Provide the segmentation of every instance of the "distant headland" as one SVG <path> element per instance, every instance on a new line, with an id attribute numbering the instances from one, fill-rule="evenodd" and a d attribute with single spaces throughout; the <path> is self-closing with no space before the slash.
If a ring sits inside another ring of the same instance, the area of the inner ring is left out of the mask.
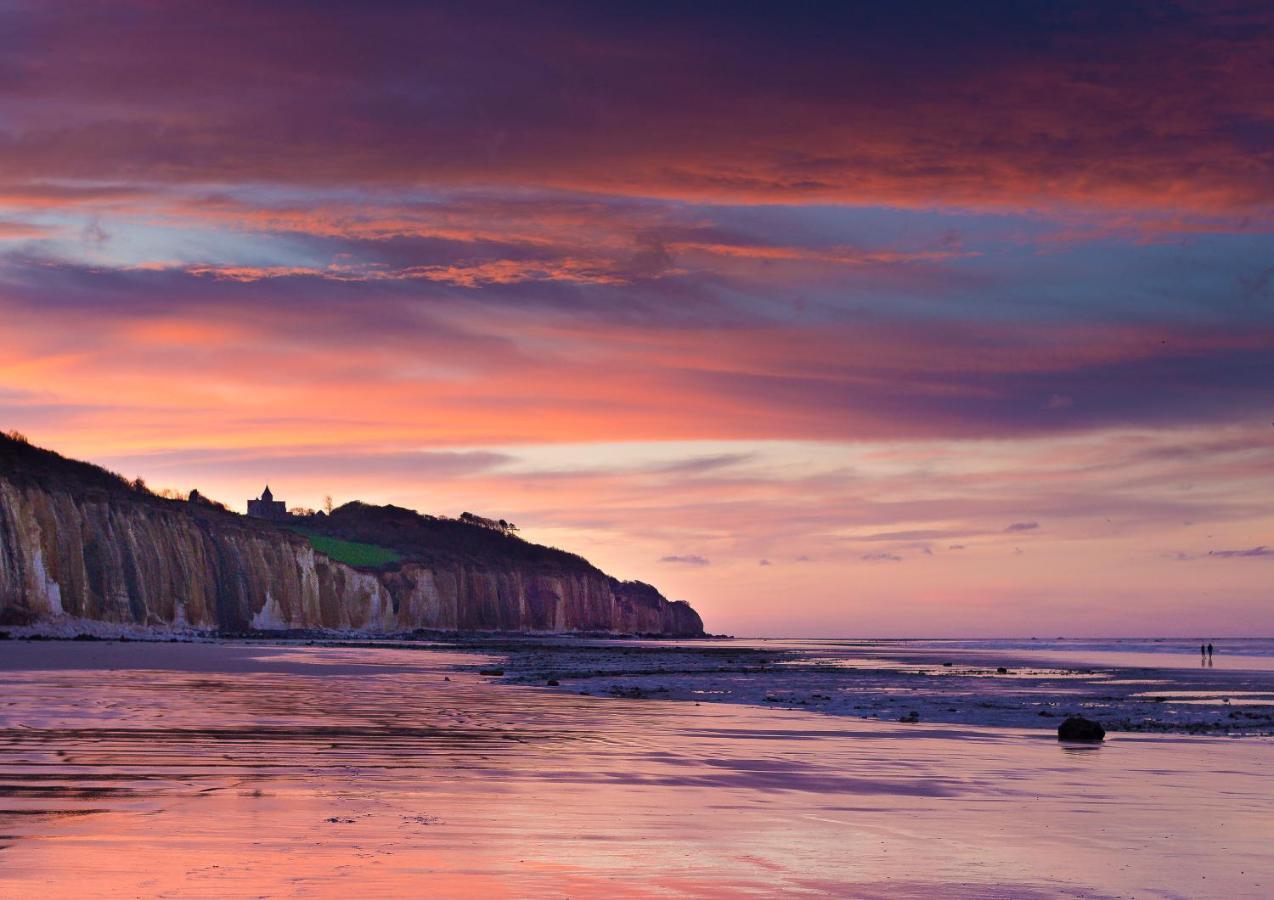
<path id="1" fill-rule="evenodd" d="M 84 627 L 85 623 L 132 628 L 228 633 L 305 630 L 384 635 L 415 631 L 573 633 L 702 636 L 702 620 L 687 602 L 666 600 L 652 585 L 610 577 L 577 555 L 522 540 L 513 524 L 468 513 L 456 518 L 424 515 L 408 509 L 351 502 L 325 511 L 291 510 L 267 488 L 239 514 L 195 491 L 184 497 L 159 496 L 138 479 L 131 481 L 93 464 L 64 458 L 13 433 L 0 436 L 0 625 Z"/>

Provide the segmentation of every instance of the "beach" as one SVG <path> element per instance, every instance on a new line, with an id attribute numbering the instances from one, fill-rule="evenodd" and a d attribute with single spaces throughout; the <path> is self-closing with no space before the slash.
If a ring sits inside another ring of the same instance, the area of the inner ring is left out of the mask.
<path id="1" fill-rule="evenodd" d="M 1265 896 L 1274 880 L 1271 768 L 1274 744 L 1269 738 L 1113 732 L 1102 745 L 1063 745 L 1050 729 L 889 721 L 761 704 L 585 695 L 576 687 L 509 683 L 514 654 L 439 646 L 413 648 L 212 643 L 10 642 L 0 650 L 4 703 L 0 710 L 0 893 L 16 896 L 119 896 L 655 896 L 790 895 L 888 897 Z M 635 648 L 610 641 L 608 652 L 620 659 Z"/>

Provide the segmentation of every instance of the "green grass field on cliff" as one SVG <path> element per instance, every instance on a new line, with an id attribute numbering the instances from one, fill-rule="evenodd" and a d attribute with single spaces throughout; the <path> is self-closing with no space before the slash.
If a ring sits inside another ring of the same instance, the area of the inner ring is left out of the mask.
<path id="1" fill-rule="evenodd" d="M 343 540 L 296 529 L 308 539 L 315 550 L 326 555 L 334 560 L 351 566 L 376 568 L 401 560 L 402 556 L 394 550 L 371 544 Z"/>

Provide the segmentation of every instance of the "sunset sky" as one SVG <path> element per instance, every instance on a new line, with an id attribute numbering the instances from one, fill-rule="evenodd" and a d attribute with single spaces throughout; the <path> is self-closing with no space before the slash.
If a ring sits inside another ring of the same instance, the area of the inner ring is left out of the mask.
<path id="1" fill-rule="evenodd" d="M 365 499 L 454 516 L 464 510 L 517 522 L 527 538 L 577 551 L 617 577 L 643 579 L 696 606 L 710 631 L 750 635 L 1270 635 L 1274 628 L 1274 16 L 1262 3 L 530 4 L 0 2 L 0 427 L 163 488 L 198 489 L 239 509 L 267 483 L 292 506 Z"/>

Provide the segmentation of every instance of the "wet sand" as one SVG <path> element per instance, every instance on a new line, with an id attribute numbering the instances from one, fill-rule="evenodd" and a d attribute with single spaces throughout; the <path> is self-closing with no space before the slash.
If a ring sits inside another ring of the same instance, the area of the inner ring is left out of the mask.
<path id="1" fill-rule="evenodd" d="M 740 704 L 604 698 L 486 678 L 475 671 L 504 661 L 451 650 L 155 644 L 5 643 L 0 650 L 0 895 L 15 896 L 716 896 L 729 894 L 891 897 L 1268 896 L 1274 883 L 1273 740 L 1115 733 L 1101 746 L 1061 746 L 1048 730 L 878 721 Z"/>

